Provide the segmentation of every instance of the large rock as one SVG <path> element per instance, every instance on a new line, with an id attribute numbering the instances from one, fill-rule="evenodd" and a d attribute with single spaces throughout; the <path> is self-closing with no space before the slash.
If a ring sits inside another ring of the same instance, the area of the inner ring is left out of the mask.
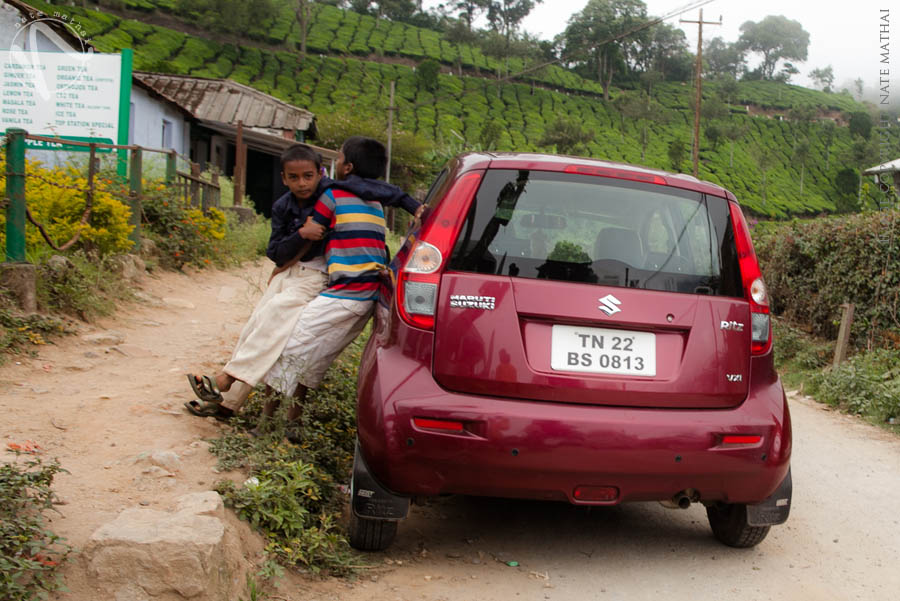
<path id="1" fill-rule="evenodd" d="M 151 598 L 155 601 L 218 601 L 224 599 L 237 599 L 243 592 L 242 584 L 240 544 L 228 541 L 222 499 L 217 493 L 210 491 L 181 496 L 173 512 L 164 512 L 138 507 L 124 510 L 114 521 L 103 526 L 94 532 L 83 554 L 89 575 L 109 598 L 121 601 Z"/>

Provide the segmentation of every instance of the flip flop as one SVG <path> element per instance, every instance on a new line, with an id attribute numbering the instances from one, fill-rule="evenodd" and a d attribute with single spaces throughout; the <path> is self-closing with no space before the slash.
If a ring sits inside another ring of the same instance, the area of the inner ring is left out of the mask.
<path id="1" fill-rule="evenodd" d="M 223 408 L 220 404 L 212 402 L 205 402 L 203 403 L 193 400 L 184 403 L 185 408 L 193 415 L 200 417 L 213 417 L 220 421 L 226 422 L 232 417 L 233 413 L 227 409 Z"/>
<path id="2" fill-rule="evenodd" d="M 213 379 L 208 376 L 197 376 L 193 374 L 186 374 L 192 389 L 199 399 L 205 402 L 218 403 L 222 402 L 223 398 Z"/>

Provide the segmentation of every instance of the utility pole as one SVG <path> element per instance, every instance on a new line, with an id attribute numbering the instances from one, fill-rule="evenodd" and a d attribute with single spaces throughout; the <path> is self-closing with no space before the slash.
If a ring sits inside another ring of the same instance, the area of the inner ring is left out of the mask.
<path id="1" fill-rule="evenodd" d="M 714 25 L 722 25 L 721 15 L 718 22 L 703 22 L 703 9 L 699 10 L 699 20 L 696 21 L 680 20 L 681 23 L 694 24 L 698 24 L 698 39 L 697 54 L 695 70 L 695 111 L 692 154 L 693 162 L 693 176 L 698 178 L 699 145 L 700 143 L 700 119 L 702 92 L 702 50 L 703 24 Z"/>

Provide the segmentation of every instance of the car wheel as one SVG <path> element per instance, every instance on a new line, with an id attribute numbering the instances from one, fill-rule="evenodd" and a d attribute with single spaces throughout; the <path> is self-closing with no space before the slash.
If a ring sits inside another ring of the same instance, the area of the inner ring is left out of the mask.
<path id="1" fill-rule="evenodd" d="M 715 536 L 719 541 L 729 546 L 739 548 L 747 548 L 755 546 L 765 538 L 769 532 L 770 526 L 750 526 L 747 522 L 747 509 L 745 504 L 732 504 L 718 503 L 707 507 L 707 514 L 710 525 Z"/>
<path id="2" fill-rule="evenodd" d="M 392 544 L 398 529 L 398 522 L 394 521 L 363 518 L 357 516 L 351 509 L 349 529 L 349 543 L 355 549 L 363 551 L 381 551 L 386 549 Z"/>

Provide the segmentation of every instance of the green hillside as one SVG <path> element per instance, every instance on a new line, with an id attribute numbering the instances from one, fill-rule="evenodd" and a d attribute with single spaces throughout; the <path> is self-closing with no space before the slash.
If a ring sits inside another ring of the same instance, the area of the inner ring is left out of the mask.
<path id="1" fill-rule="evenodd" d="M 565 85 L 537 79 L 538 86 L 520 82 L 501 84 L 491 77 L 440 75 L 437 90 L 429 91 L 420 83 L 411 67 L 400 62 L 379 62 L 376 55 L 416 58 L 434 57 L 448 64 L 461 55 L 465 66 L 493 68 L 491 60 L 473 51 L 461 52 L 441 40 L 437 32 L 384 21 L 318 4 L 308 43 L 310 52 L 303 61 L 293 47 L 298 32 L 289 1 L 279 2 L 281 17 L 250 32 L 245 45 L 225 44 L 101 12 L 69 7 L 65 10 L 79 15 L 99 51 L 112 52 L 127 47 L 135 48 L 135 68 L 230 79 L 247 84 L 323 116 L 340 110 L 380 119 L 386 112 L 389 81 L 397 81 L 398 126 L 442 146 L 460 136 L 471 144 L 478 140 L 487 122 L 501 126 L 497 150 L 537 150 L 548 126 L 562 116 L 572 118 L 595 135 L 585 150 L 591 156 L 670 169 L 669 144 L 679 139 L 689 150 L 692 124 L 691 87 L 676 82 L 654 86 L 654 97 L 667 115 L 665 122 L 623 119 L 613 103 L 605 103 L 598 97 L 599 85 L 558 67 L 543 74 L 559 72 L 567 77 Z M 724 139 L 714 150 L 710 143 L 701 147 L 700 177 L 721 184 L 734 192 L 744 205 L 759 215 L 811 214 L 834 210 L 837 194 L 833 181 L 853 143 L 847 127 L 836 127 L 830 149 L 826 149 L 824 126 L 748 116 L 745 105 L 753 104 L 785 114 L 790 107 L 815 106 L 818 110 L 863 111 L 865 107 L 844 94 L 830 94 L 769 81 L 740 82 L 728 121 L 729 126 L 743 127 L 744 133 L 734 144 Z M 122 0 L 133 9 L 170 11 L 174 0 Z M 798 139 L 809 143 L 802 196 L 800 192 L 801 169 L 793 153 Z M 900 153 L 900 136 L 894 127 L 887 138 L 892 158 Z M 643 161 L 640 141 L 645 127 L 649 135 Z M 704 96 L 713 97 L 716 85 L 704 86 Z M 52 6 L 33 1 L 38 8 L 51 11 Z M 278 44 L 286 50 L 276 50 L 259 43 Z M 679 169 L 690 171 L 688 156 Z"/>

